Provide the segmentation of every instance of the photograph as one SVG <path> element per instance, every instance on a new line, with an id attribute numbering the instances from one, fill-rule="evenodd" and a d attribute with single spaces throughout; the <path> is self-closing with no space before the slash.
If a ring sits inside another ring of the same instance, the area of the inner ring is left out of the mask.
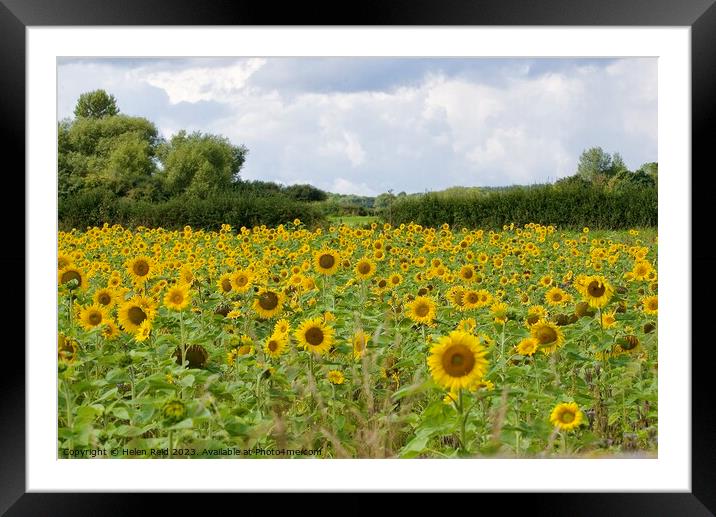
<path id="1" fill-rule="evenodd" d="M 659 459 L 658 334 L 658 57 L 291 57 L 63 56 L 56 59 L 57 245 L 57 459 Z"/>

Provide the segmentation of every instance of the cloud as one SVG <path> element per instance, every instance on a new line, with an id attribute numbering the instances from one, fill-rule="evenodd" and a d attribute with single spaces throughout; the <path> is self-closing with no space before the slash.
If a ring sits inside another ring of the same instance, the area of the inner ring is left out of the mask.
<path id="1" fill-rule="evenodd" d="M 75 61 L 60 65 L 60 113 L 71 113 L 71 106 L 79 92 L 101 86 L 117 96 L 122 111 L 152 119 L 166 136 L 182 128 L 226 135 L 234 143 L 247 145 L 249 152 L 242 177 L 290 184 L 307 182 L 330 191 L 355 194 L 380 193 L 388 190 L 412 192 L 440 189 L 455 185 L 510 185 L 551 181 L 573 173 L 582 150 L 599 145 L 609 152 L 620 151 L 628 167 L 635 169 L 644 162 L 657 160 L 657 66 L 654 58 L 593 60 L 369 59 L 267 58 L 257 59 L 162 61 L 121 66 L 113 62 Z"/>

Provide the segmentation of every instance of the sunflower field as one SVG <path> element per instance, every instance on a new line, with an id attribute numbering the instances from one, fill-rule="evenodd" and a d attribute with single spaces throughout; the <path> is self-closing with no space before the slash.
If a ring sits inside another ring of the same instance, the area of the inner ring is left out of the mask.
<path id="1" fill-rule="evenodd" d="M 182 458 L 245 457 L 396 458 L 507 457 L 653 457 L 657 450 L 657 236 L 654 229 L 619 231 L 567 231 L 537 224 L 504 226 L 500 231 L 404 224 L 336 225 L 312 230 L 298 220 L 286 225 L 235 229 L 225 224 L 219 231 L 108 226 L 58 233 L 58 457 Z"/>

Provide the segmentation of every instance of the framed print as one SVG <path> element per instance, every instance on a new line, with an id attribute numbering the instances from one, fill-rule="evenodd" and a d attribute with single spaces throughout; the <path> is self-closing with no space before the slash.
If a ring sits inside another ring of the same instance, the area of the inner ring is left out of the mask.
<path id="1" fill-rule="evenodd" d="M 715 8 L 707 2 L 656 6 L 602 5 L 589 11 L 548 2 L 544 8 L 452 2 L 439 9 L 426 2 L 361 9 L 352 20 L 328 13 L 320 25 L 290 10 L 277 15 L 229 6 L 200 12 L 187 3 L 172 3 L 169 23 L 164 2 L 125 9 L 87 9 L 82 2 L 6 2 L 2 5 L 4 150 L 17 153 L 25 130 L 27 203 L 26 353 L 23 374 L 8 374 L 3 506 L 10 514 L 37 513 L 72 497 L 74 508 L 121 508 L 120 494 L 101 498 L 65 492 L 399 491 L 536 492 L 553 514 L 557 499 L 588 514 L 597 504 L 615 514 L 673 509 L 702 516 L 713 510 L 712 397 L 703 380 L 709 361 L 690 329 L 710 305 L 691 298 L 691 275 L 707 276 L 712 252 L 691 252 L 693 243 L 706 241 L 708 215 L 689 209 L 708 188 L 692 189 L 690 168 L 705 157 L 714 113 L 713 74 Z M 21 262 L 12 253 L 5 263 L 16 270 Z"/>

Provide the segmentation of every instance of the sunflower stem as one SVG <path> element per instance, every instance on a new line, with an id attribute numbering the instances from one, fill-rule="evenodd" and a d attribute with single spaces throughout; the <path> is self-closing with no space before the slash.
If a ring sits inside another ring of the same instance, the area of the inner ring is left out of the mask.
<path id="1" fill-rule="evenodd" d="M 458 393 L 458 410 L 460 422 L 460 443 L 462 452 L 468 453 L 466 441 L 466 415 L 463 414 L 464 406 L 463 394 L 463 390 L 461 387 Z"/>
<path id="2" fill-rule="evenodd" d="M 70 395 L 69 386 L 66 379 L 60 381 L 64 384 L 65 396 L 65 403 L 66 407 L 68 428 L 72 428 L 73 424 L 72 413 L 72 403 Z"/>
<path id="3" fill-rule="evenodd" d="M 173 448 L 173 431 L 169 429 L 168 440 L 168 447 L 169 451 L 168 452 L 170 460 L 173 456 L 172 452 Z"/>

